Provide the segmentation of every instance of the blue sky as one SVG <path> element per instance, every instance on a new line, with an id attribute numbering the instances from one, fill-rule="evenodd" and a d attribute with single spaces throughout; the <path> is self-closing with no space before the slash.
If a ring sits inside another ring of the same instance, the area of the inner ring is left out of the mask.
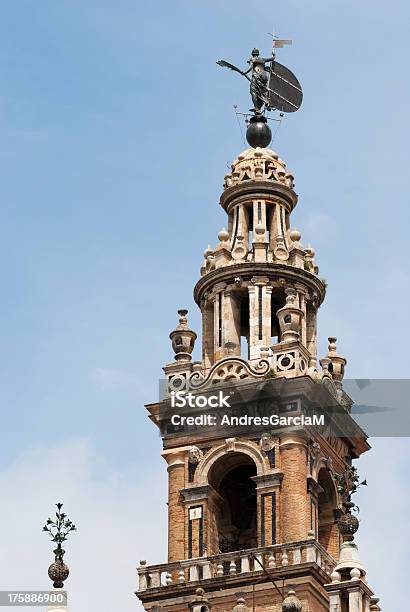
<path id="1" fill-rule="evenodd" d="M 321 355 L 325 352 L 327 335 L 338 335 L 340 351 L 349 358 L 348 376 L 374 378 L 407 377 L 407 358 L 401 359 L 410 338 L 406 319 L 410 297 L 408 263 L 409 124 L 410 90 L 408 75 L 410 6 L 406 2 L 371 1 L 259 2 L 257 8 L 242 0 L 153 2 L 86 0 L 3 1 L 0 28 L 0 276 L 3 288 L 0 303 L 0 402 L 4 436 L 0 448 L 0 477 L 11 485 L 9 514 L 3 517 L 12 524 L 23 483 L 43 478 L 42 496 L 33 494 L 34 518 L 46 516 L 58 492 L 70 500 L 70 512 L 79 514 L 83 492 L 91 489 L 104 507 L 115 489 L 118 503 L 104 520 L 108 530 L 117 520 L 125 525 L 127 539 L 130 559 L 143 555 L 139 498 L 141 490 L 158 510 L 158 519 L 163 521 L 165 490 L 157 505 L 158 483 L 165 485 L 159 438 L 143 409 L 144 402 L 156 400 L 161 366 L 173 358 L 167 334 L 176 324 L 178 307 L 189 307 L 191 325 L 199 331 L 201 323 L 191 294 L 207 243 L 214 245 L 225 220 L 218 201 L 227 164 L 244 148 L 232 107 L 250 108 L 246 81 L 214 65 L 220 57 L 243 65 L 254 45 L 269 54 L 271 28 L 295 42 L 278 57 L 297 74 L 306 93 L 301 111 L 284 119 L 273 146 L 295 174 L 300 201 L 293 217 L 305 243 L 314 246 L 321 274 L 329 283 L 327 299 L 320 313 Z M 403 480 L 392 478 L 390 495 L 403 497 L 408 482 L 406 442 L 384 443 L 383 450 L 365 459 L 368 477 L 379 474 L 381 458 L 392 453 L 392 464 L 403 470 Z M 63 469 L 66 488 L 57 489 L 47 462 L 66 456 Z M 33 519 L 33 551 L 41 550 L 47 567 L 46 543 L 38 544 Z M 78 460 L 78 477 L 70 487 L 70 463 Z M 121 585 L 123 571 L 113 568 L 112 584 Z M 118 489 L 108 486 L 113 473 L 122 481 Z M 395 603 L 393 589 L 384 605 Z M 158 537 L 154 549 L 160 554 L 162 543 Z M 123 611 L 135 607 L 128 598 Z"/>

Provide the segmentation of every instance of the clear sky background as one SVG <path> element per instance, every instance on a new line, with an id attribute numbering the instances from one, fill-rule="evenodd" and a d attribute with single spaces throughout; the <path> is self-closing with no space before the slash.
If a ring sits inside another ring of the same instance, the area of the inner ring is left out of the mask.
<path id="1" fill-rule="evenodd" d="M 135 0 L 3 0 L 0 27 L 0 317 L 1 501 L 0 589 L 47 588 L 51 547 L 40 530 L 55 501 L 62 500 L 80 529 L 67 547 L 72 612 L 134 610 L 135 566 L 142 557 L 153 563 L 165 561 L 166 477 L 159 438 L 142 405 L 156 399 L 161 366 L 173 359 L 168 334 L 177 322 L 177 308 L 189 307 L 191 326 L 200 331 L 200 319 L 191 295 L 207 244 L 215 245 L 225 218 L 218 202 L 227 165 L 244 147 L 232 106 L 249 109 L 248 85 L 241 77 L 215 66 L 220 57 L 243 66 L 255 44 L 268 55 L 272 29 L 295 42 L 277 57 L 297 74 L 306 94 L 301 111 L 285 118 L 273 145 L 295 176 L 300 199 L 292 221 L 315 249 L 321 275 L 329 282 L 327 298 L 319 313 L 320 355 L 325 353 L 328 335 L 337 335 L 339 351 L 348 357 L 348 377 L 408 378 L 409 311 L 409 86 L 410 4 L 401 0 L 246 2 L 242 0 L 177 0 L 145 3 Z M 369 580 L 386 609 L 397 609 L 402 600 L 407 560 L 410 455 L 408 439 L 374 440 L 374 450 L 359 463 L 370 485 L 361 495 L 361 555 L 369 570 Z"/>

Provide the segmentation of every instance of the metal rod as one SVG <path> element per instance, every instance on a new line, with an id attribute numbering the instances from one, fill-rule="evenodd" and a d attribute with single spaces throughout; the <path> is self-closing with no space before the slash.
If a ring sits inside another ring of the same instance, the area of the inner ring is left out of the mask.
<path id="1" fill-rule="evenodd" d="M 262 563 L 260 561 L 255 555 L 254 553 L 251 553 L 251 557 L 258 563 L 266 575 L 272 583 L 276 590 L 277 590 L 283 601 L 285 597 L 284 598 L 283 590 L 281 593 L 281 591 L 270 574 L 266 569 Z"/>

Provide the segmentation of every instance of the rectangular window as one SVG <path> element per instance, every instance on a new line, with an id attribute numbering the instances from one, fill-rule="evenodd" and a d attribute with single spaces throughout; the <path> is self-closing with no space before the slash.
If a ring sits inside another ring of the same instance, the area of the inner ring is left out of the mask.
<path id="1" fill-rule="evenodd" d="M 311 500 L 311 511 L 310 528 L 312 532 L 313 530 L 316 540 L 318 536 L 317 530 L 318 532 L 318 515 L 317 502 L 312 497 Z"/>
<path id="2" fill-rule="evenodd" d="M 192 558 L 198 556 L 203 556 L 204 552 L 203 525 L 203 508 L 201 504 L 200 506 L 194 506 L 189 508 L 188 533 L 188 558 Z M 197 540 L 197 546 L 195 546 L 196 542 L 193 540 Z"/>
<path id="3" fill-rule="evenodd" d="M 263 312 L 263 304 L 262 300 L 263 296 L 263 288 L 262 286 L 258 286 L 258 318 L 259 336 L 259 340 L 263 339 L 262 329 L 263 317 L 262 318 Z"/>
<path id="4" fill-rule="evenodd" d="M 261 514 L 260 518 L 261 532 L 261 546 L 270 545 L 276 544 L 276 493 L 267 493 L 261 495 Z M 270 501 L 270 505 L 271 515 L 269 523 L 270 525 L 270 537 L 266 537 L 268 536 L 266 526 L 267 528 L 266 520 L 267 510 L 269 507 L 269 499 Z"/>

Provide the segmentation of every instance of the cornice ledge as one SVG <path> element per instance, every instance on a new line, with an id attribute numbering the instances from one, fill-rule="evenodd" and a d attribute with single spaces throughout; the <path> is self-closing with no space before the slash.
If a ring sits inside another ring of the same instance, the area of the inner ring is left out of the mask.
<path id="1" fill-rule="evenodd" d="M 279 470 L 274 472 L 266 474 L 250 477 L 255 482 L 257 486 L 257 490 L 265 489 L 273 487 L 278 487 L 280 486 L 284 476 L 284 473 L 279 471 Z"/>

